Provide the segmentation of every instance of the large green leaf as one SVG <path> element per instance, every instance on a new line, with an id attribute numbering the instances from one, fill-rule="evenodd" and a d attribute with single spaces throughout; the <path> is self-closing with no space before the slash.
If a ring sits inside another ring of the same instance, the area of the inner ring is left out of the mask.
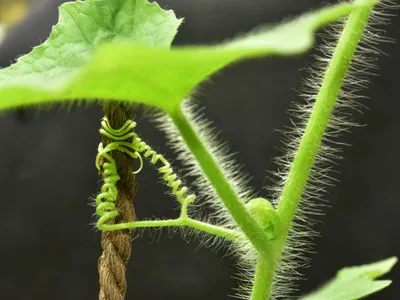
<path id="1" fill-rule="evenodd" d="M 339 271 L 335 278 L 315 292 L 302 298 L 301 300 L 350 300 L 359 299 L 374 293 L 390 285 L 391 281 L 389 280 L 373 280 L 389 272 L 396 263 L 398 258 L 390 258 L 379 262 L 366 265 L 345 268 Z"/>
<path id="2" fill-rule="evenodd" d="M 35 48 L 27 55 L 20 57 L 15 64 L 5 69 L 0 70 L 0 105 L 1 109 L 25 104 L 45 102 L 51 100 L 57 100 L 66 96 L 59 85 L 67 86 L 70 80 L 80 72 L 91 57 L 94 51 L 102 44 L 119 41 L 134 41 L 150 47 L 169 48 L 181 22 L 172 11 L 166 11 L 160 8 L 157 3 L 150 3 L 146 0 L 89 0 L 66 3 L 60 6 L 59 13 L 59 23 L 53 27 L 50 37 L 41 45 Z"/>
<path id="3" fill-rule="evenodd" d="M 354 4 L 341 4 L 306 14 L 289 22 L 276 26 L 260 29 L 242 37 L 216 46 L 182 47 L 168 48 L 180 23 L 171 11 L 164 11 L 155 4 L 150 4 L 145 0 L 88 0 L 84 2 L 69 3 L 60 7 L 60 20 L 47 41 L 27 55 L 19 59 L 16 64 L 0 71 L 0 110 L 13 107 L 74 99 L 88 99 L 118 100 L 145 103 L 172 112 L 187 95 L 202 81 L 225 66 L 236 61 L 248 58 L 269 55 L 292 55 L 304 52 L 312 46 L 314 38 L 313 33 L 320 27 L 334 21 L 363 6 L 375 4 L 377 0 L 361 0 Z M 107 40 L 114 42 L 103 45 Z"/>

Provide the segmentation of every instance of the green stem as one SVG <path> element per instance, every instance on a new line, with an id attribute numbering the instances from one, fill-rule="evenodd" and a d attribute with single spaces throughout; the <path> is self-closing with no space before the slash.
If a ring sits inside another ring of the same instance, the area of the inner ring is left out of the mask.
<path id="1" fill-rule="evenodd" d="M 252 291 L 250 300 L 264 300 L 268 299 L 272 288 L 272 284 L 274 276 L 274 272 L 276 267 L 277 260 L 273 259 L 272 253 L 267 256 L 264 254 L 259 254 L 259 257 L 257 263 L 255 277 Z"/>
<path id="2" fill-rule="evenodd" d="M 306 183 L 331 115 L 333 111 L 335 102 L 355 51 L 367 24 L 373 6 L 370 6 L 358 9 L 351 13 L 347 21 L 344 29 L 340 37 L 332 58 L 326 71 L 322 85 L 316 99 L 315 103 L 293 162 L 281 195 L 278 207 L 278 213 L 284 226 L 285 236 L 288 232 Z M 355 3 L 363 1 L 356 0 Z"/>
<path id="3" fill-rule="evenodd" d="M 286 242 L 287 236 L 306 183 L 328 124 L 336 100 L 350 64 L 368 21 L 373 5 L 358 9 L 351 13 L 347 21 L 344 29 L 340 37 L 332 58 L 325 73 L 322 85 L 320 89 L 290 170 L 282 192 L 277 210 L 282 226 L 279 237 L 274 244 L 270 254 L 273 258 L 269 260 L 265 257 L 260 255 L 258 260 L 251 300 L 265 300 L 269 298 L 274 274 L 283 249 Z M 356 0 L 355 3 L 363 1 Z"/>
<path id="4" fill-rule="evenodd" d="M 179 109 L 170 115 L 177 128 L 206 176 L 227 209 L 243 232 L 259 253 L 263 253 L 268 252 L 270 245 L 268 238 L 259 225 L 249 213 L 240 199 L 238 195 L 227 179 L 215 160 L 197 134 L 183 113 L 181 109 Z"/>

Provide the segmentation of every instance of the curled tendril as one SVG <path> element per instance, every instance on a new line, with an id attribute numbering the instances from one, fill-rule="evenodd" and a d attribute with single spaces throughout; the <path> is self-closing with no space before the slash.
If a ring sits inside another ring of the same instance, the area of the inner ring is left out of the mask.
<path id="1" fill-rule="evenodd" d="M 163 174 L 163 179 L 172 190 L 172 192 L 176 197 L 179 203 L 184 204 L 188 204 L 194 201 L 196 197 L 194 194 L 188 194 L 188 189 L 186 186 L 182 186 L 182 182 L 179 178 L 163 155 L 159 154 L 155 151 L 148 145 L 144 141 L 137 137 L 134 142 L 134 147 L 138 152 L 143 153 L 144 158 L 149 158 L 151 163 L 155 165 L 159 162 L 163 165 L 157 169 L 158 171 Z"/>
<path id="2" fill-rule="evenodd" d="M 101 123 L 102 127 L 99 132 L 111 140 L 105 148 L 101 142 L 98 148 L 98 154 L 96 158 L 96 167 L 98 170 L 103 169 L 104 183 L 101 189 L 101 193 L 96 197 L 96 203 L 97 205 L 96 212 L 100 218 L 97 223 L 98 229 L 103 230 L 114 230 L 120 228 L 120 224 L 106 224 L 118 215 L 116 204 L 118 197 L 118 191 L 116 184 L 120 178 L 115 161 L 108 152 L 116 150 L 127 154 L 134 159 L 138 159 L 140 163 L 139 168 L 132 173 L 137 174 L 143 169 L 143 161 L 141 152 L 145 158 L 149 158 L 151 164 L 155 165 L 159 162 L 163 165 L 157 169 L 163 175 L 163 179 L 171 189 L 179 203 L 184 207 L 193 202 L 196 198 L 194 194 L 188 194 L 188 188 L 182 185 L 182 182 L 174 171 L 169 163 L 164 156 L 158 153 L 142 140 L 133 130 L 137 126 L 136 122 L 129 120 L 119 129 L 112 128 L 107 118 L 103 118 Z M 100 166 L 100 158 L 107 160 Z M 132 141 L 127 140 L 132 139 Z"/>
<path id="3" fill-rule="evenodd" d="M 103 128 L 99 132 L 112 140 L 105 148 L 101 142 L 98 147 L 98 154 L 96 158 L 96 168 L 100 171 L 100 161 L 102 157 L 105 161 L 102 165 L 104 179 L 104 183 L 101 189 L 101 193 L 96 198 L 96 212 L 100 218 L 97 223 L 98 228 L 101 230 L 111 229 L 113 225 L 107 224 L 109 220 L 115 218 L 118 214 L 116 203 L 118 196 L 118 191 L 116 184 L 120 178 L 115 161 L 109 153 L 110 152 L 116 150 L 124 152 L 134 159 L 139 159 L 140 163 L 139 169 L 132 173 L 139 173 L 142 168 L 143 164 L 142 158 L 138 152 L 136 152 L 131 143 L 125 141 L 131 137 L 135 138 L 132 130 L 137 124 L 132 124 L 129 126 L 124 126 L 117 130 L 115 130 L 109 125 L 108 120 L 104 118 L 101 123 Z"/>

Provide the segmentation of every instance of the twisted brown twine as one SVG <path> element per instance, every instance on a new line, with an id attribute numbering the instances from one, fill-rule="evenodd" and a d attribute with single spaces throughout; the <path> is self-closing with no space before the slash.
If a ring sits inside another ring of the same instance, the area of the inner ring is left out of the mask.
<path id="1" fill-rule="evenodd" d="M 108 231 L 102 232 L 101 243 L 103 252 L 98 262 L 98 266 L 100 289 L 99 300 L 123 300 L 126 294 L 127 289 L 126 270 L 126 265 L 130 257 L 131 251 L 132 232 L 129 230 L 120 230 L 116 231 Z M 135 178 L 132 172 L 133 159 L 126 154 L 120 151 L 112 151 L 111 155 L 116 162 L 118 172 L 120 179 L 117 184 L 118 192 L 118 198 L 116 204 L 119 214 L 112 222 L 116 223 L 130 222 L 135 220 L 135 213 L 133 204 L 133 200 L 135 189 Z M 133 110 L 131 106 L 113 102 L 105 104 L 104 109 L 105 115 L 113 128 L 118 129 L 128 120 L 132 119 Z M 102 142 L 105 147 L 110 142 L 105 136 L 102 136 Z"/>

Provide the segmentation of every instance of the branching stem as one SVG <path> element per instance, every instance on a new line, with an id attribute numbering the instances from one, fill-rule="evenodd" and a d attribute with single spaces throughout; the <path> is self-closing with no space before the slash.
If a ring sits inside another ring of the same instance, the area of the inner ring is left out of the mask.
<path id="1" fill-rule="evenodd" d="M 259 256 L 251 300 L 264 300 L 268 299 L 272 282 L 271 273 L 274 274 L 286 241 L 288 233 L 306 184 L 309 174 L 314 162 L 324 134 L 327 128 L 329 120 L 333 111 L 335 102 L 357 47 L 367 24 L 373 6 L 358 9 L 351 13 L 346 23 L 326 72 L 312 111 L 301 140 L 282 192 L 277 210 L 282 226 L 281 231 L 281 235 L 274 244 L 274 251 L 270 255 L 274 256 L 276 260 L 273 262 L 268 262 L 267 257 Z M 355 3 L 363 1 L 356 0 Z"/>
<path id="2" fill-rule="evenodd" d="M 360 8 L 351 13 L 346 23 L 326 72 L 312 111 L 290 170 L 279 201 L 278 211 L 284 230 L 285 237 L 289 230 L 306 183 L 327 126 L 342 84 L 352 59 L 365 28 L 372 10 L 372 6 Z M 356 3 L 363 1 L 356 0 Z"/>

